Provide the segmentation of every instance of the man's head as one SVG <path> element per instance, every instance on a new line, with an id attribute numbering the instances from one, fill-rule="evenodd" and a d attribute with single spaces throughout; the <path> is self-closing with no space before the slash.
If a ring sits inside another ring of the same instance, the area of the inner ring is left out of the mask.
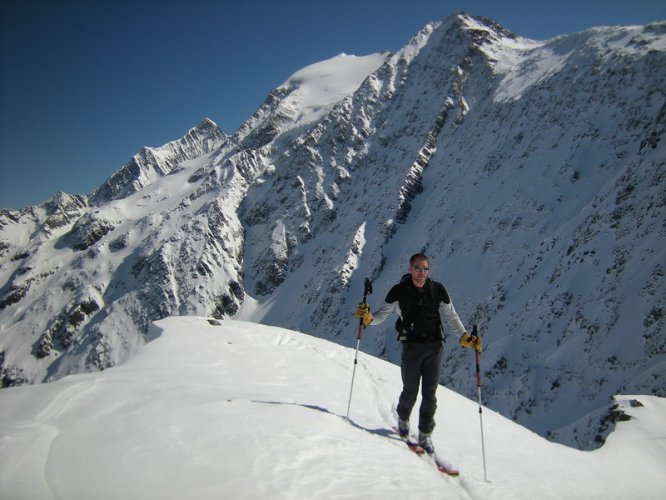
<path id="1" fill-rule="evenodd" d="M 414 285 L 420 288 L 424 286 L 428 275 L 429 265 L 429 259 L 424 253 L 417 253 L 410 258 L 408 271 L 411 276 Z"/>

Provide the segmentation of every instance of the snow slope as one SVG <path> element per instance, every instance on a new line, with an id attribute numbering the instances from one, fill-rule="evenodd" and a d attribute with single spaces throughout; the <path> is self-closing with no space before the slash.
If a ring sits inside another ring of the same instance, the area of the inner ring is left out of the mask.
<path id="1" fill-rule="evenodd" d="M 354 351 L 311 336 L 279 328 L 229 320 L 212 324 L 204 317 L 171 317 L 152 324 L 152 340 L 125 364 L 101 372 L 72 375 L 51 383 L 0 390 L 0 497 L 8 499 L 220 499 L 393 498 L 574 499 L 658 499 L 666 489 L 666 400 L 650 396 L 620 397 L 618 401 L 633 418 L 620 424 L 601 449 L 587 453 L 551 443 L 492 411 L 483 412 L 489 481 L 483 479 L 477 403 L 441 387 L 434 442 L 439 451 L 462 470 L 459 478 L 445 477 L 386 432 L 394 422 L 393 404 L 400 388 L 399 367 L 360 352 L 349 422 L 345 419 Z M 629 401 L 637 399 L 645 406 L 631 408 Z"/>
<path id="2" fill-rule="evenodd" d="M 333 58 L 310 65 L 296 72 L 277 89 L 288 93 L 289 97 L 283 100 L 281 105 L 285 107 L 291 107 L 295 116 L 294 125 L 301 125 L 314 122 L 325 116 L 336 104 L 356 90 L 361 84 L 365 78 L 379 68 L 387 58 L 388 53 L 378 53 L 360 57 L 343 53 Z"/>

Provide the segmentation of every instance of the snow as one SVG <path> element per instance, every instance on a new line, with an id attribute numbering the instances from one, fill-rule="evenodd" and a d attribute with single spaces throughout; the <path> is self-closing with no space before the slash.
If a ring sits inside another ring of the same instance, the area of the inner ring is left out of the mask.
<path id="1" fill-rule="evenodd" d="M 60 194 L 41 206 L 0 213 L 0 293 L 0 370 L 4 384 L 37 383 L 125 362 L 144 342 L 148 322 L 171 314 L 228 317 L 304 331 L 350 347 L 357 321 L 352 315 L 367 276 L 373 280 L 375 294 L 368 299 L 373 309 L 405 271 L 407 257 L 422 248 L 432 257 L 431 277 L 446 283 L 465 326 L 477 321 L 484 337 L 484 403 L 549 439 L 589 449 L 606 436 L 601 420 L 616 392 L 664 394 L 664 264 L 663 151 L 656 143 L 663 134 L 664 55 L 664 25 L 589 31 L 541 42 L 511 37 L 488 22 L 467 18 L 473 30 L 486 32 L 477 46 L 454 22 L 428 25 L 396 55 L 341 56 L 302 69 L 275 91 L 237 136 L 228 139 L 209 121 L 161 148 L 145 148 L 131 160 L 138 170 L 122 168 L 90 197 Z M 397 363 L 401 355 L 390 320 L 363 339 L 365 351 Z M 442 381 L 460 393 L 475 398 L 470 361 L 452 355 L 442 369 Z M 84 251 L 73 248 L 97 226 L 112 229 Z M 82 306 L 93 300 L 100 308 L 80 321 Z M 54 436 L 52 427 L 40 427 L 45 448 Z M 528 480 L 503 475 L 515 491 Z M 397 381 L 383 392 L 386 401 L 395 400 Z M 45 340 L 53 346 L 42 359 L 35 353 Z M 477 47 L 490 57 L 474 57 L 469 65 L 470 47 Z M 445 350 L 458 352 L 456 342 L 446 342 Z M 405 200 L 412 206 L 407 216 L 400 212 Z M 446 437 L 450 419 L 441 425 Z"/>
<path id="2" fill-rule="evenodd" d="M 502 80 L 496 92 L 495 97 L 498 102 L 517 100 L 530 88 L 538 83 L 546 80 L 564 68 L 569 54 L 559 55 L 545 48 L 537 51 L 535 46 L 525 46 L 518 49 L 511 57 L 503 56 L 494 69 L 499 73 L 504 73 Z"/>
<path id="3" fill-rule="evenodd" d="M 291 92 L 288 98 L 281 105 L 292 108 L 295 124 L 300 126 L 317 121 L 324 116 L 338 103 L 357 89 L 366 78 L 383 64 L 388 56 L 388 53 L 377 53 L 365 56 L 355 56 L 342 53 L 332 58 L 308 66 L 296 72 L 277 89 L 285 89 Z"/>
<path id="4" fill-rule="evenodd" d="M 349 421 L 345 418 L 355 350 L 297 332 L 230 319 L 213 325 L 204 317 L 171 317 L 152 324 L 150 342 L 125 364 L 102 372 L 73 375 L 52 383 L 4 389 L 0 394 L 0 497 L 11 499 L 145 499 L 374 498 L 593 499 L 662 498 L 666 487 L 666 400 L 649 396 L 618 396 L 618 403 L 633 419 L 620 423 L 601 449 L 587 453 L 551 443 L 487 408 L 483 413 L 489 482 L 484 482 L 477 403 L 440 386 L 435 443 L 439 453 L 462 470 L 459 478 L 444 477 L 423 459 L 416 456 L 386 430 L 395 423 L 394 404 L 401 385 L 399 367 L 360 352 Z M 634 399 L 645 406 L 631 406 Z"/>

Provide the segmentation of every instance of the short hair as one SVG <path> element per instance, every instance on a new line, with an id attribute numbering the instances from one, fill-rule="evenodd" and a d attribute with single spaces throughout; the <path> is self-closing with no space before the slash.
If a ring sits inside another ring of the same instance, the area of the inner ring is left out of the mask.
<path id="1" fill-rule="evenodd" d="M 412 266 L 416 261 L 420 261 L 424 260 L 428 262 L 429 264 L 429 258 L 423 253 L 417 253 L 413 255 L 412 255 L 409 262 Z"/>

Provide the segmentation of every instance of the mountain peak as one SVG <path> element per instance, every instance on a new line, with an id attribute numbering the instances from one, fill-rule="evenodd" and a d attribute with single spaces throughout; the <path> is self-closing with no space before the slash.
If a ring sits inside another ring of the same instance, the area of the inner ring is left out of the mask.
<path id="1" fill-rule="evenodd" d="M 467 31 L 474 33 L 480 36 L 478 40 L 479 43 L 487 43 L 491 41 L 495 41 L 501 39 L 516 39 L 517 35 L 512 32 L 493 20 L 484 16 L 472 15 L 464 12 L 460 12 L 450 17 L 457 20 L 460 27 Z M 488 35 L 485 37 L 480 37 L 484 33 Z"/>
<path id="2" fill-rule="evenodd" d="M 219 140 L 228 138 L 224 133 L 214 121 L 206 117 L 195 127 L 188 132 L 188 134 L 191 132 L 195 132 L 201 135 L 208 136 L 214 140 Z"/>
<path id="3" fill-rule="evenodd" d="M 170 173 L 179 165 L 185 161 L 210 153 L 214 150 L 228 143 L 229 139 L 213 120 L 205 118 L 200 124 L 192 128 L 181 138 L 159 147 L 145 147 L 91 195 L 94 204 L 98 205 L 112 200 L 126 197 L 147 186 L 157 179 Z"/>
<path id="4" fill-rule="evenodd" d="M 314 63 L 297 71 L 273 91 L 262 105 L 234 136 L 234 141 L 242 142 L 243 147 L 257 149 L 275 139 L 278 135 L 293 129 L 307 126 L 321 119 L 346 97 L 352 94 L 370 74 L 377 70 L 386 60 L 389 54 L 385 52 L 361 56 L 350 55 L 343 53 L 324 61 Z"/>

